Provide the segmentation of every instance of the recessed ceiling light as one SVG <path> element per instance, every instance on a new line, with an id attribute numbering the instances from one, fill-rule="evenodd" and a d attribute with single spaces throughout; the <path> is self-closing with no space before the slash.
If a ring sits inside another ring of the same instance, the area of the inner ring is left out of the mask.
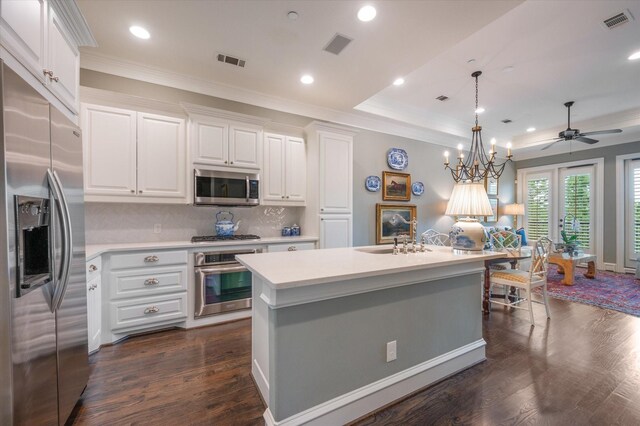
<path id="1" fill-rule="evenodd" d="M 131 26 L 129 29 L 132 34 L 137 37 L 143 39 L 148 39 L 150 38 L 150 34 L 145 28 L 138 26 Z"/>
<path id="2" fill-rule="evenodd" d="M 636 60 L 640 59 L 640 51 L 637 51 L 628 57 L 628 60 Z"/>
<path id="3" fill-rule="evenodd" d="M 308 74 L 304 74 L 300 79 L 300 81 L 304 84 L 308 85 L 313 83 L 314 82 L 314 78 L 310 75 Z"/>
<path id="4" fill-rule="evenodd" d="M 376 10 L 373 6 L 367 5 L 368 6 L 363 6 L 358 12 L 357 16 L 359 20 L 364 22 L 368 22 L 374 19 L 376 15 Z"/>
<path id="5" fill-rule="evenodd" d="M 398 78 L 394 80 L 393 85 L 398 86 L 403 85 L 405 81 L 403 78 Z"/>
<path id="6" fill-rule="evenodd" d="M 289 20 L 297 20 L 299 16 L 297 12 L 293 11 L 289 11 L 291 12 L 288 12 L 287 16 Z"/>
<path id="7" fill-rule="evenodd" d="M 514 66 L 507 66 L 502 69 L 502 71 L 505 73 L 512 72 L 514 70 Z"/>
<path id="8" fill-rule="evenodd" d="M 468 62 L 466 63 L 471 64 L 476 62 L 476 59 L 472 58 L 466 61 Z"/>
<path id="9" fill-rule="evenodd" d="M 528 132 L 533 132 L 537 129 L 534 127 L 530 127 L 525 130 Z"/>
<path id="10" fill-rule="evenodd" d="M 475 111 L 476 114 L 480 114 L 484 112 L 485 112 L 485 108 L 481 107 L 478 107 Z"/>

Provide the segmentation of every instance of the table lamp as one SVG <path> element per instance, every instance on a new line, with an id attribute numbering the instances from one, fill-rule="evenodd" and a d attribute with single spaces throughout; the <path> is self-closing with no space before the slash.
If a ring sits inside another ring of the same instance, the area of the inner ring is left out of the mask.
<path id="1" fill-rule="evenodd" d="M 509 215 L 513 215 L 514 219 L 514 229 L 518 229 L 517 225 L 518 221 L 517 217 L 520 216 L 524 216 L 525 214 L 525 205 L 523 204 L 514 203 L 514 204 L 505 205 L 504 214 Z"/>
<path id="2" fill-rule="evenodd" d="M 482 183 L 461 183 L 455 185 L 445 213 L 446 215 L 457 216 L 463 216 L 453 226 L 450 233 L 450 239 L 453 250 L 472 251 L 479 251 L 483 250 L 486 240 L 484 227 L 477 219 L 470 216 L 492 216 L 493 212 L 486 191 Z"/>

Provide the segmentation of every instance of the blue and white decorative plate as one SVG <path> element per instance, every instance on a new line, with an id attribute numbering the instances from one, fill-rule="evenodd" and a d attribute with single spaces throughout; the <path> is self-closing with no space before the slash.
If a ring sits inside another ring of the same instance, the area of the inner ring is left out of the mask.
<path id="1" fill-rule="evenodd" d="M 365 186 L 368 191 L 372 192 L 376 192 L 380 190 L 381 188 L 381 179 L 377 176 L 368 176 L 365 181 Z"/>
<path id="2" fill-rule="evenodd" d="M 391 169 L 400 170 L 404 170 L 408 165 L 408 156 L 405 150 L 398 148 L 390 148 L 387 154 L 387 159 L 388 165 Z"/>
<path id="3" fill-rule="evenodd" d="M 414 182 L 411 187 L 413 195 L 419 196 L 423 194 L 424 192 L 424 186 L 422 182 Z"/>

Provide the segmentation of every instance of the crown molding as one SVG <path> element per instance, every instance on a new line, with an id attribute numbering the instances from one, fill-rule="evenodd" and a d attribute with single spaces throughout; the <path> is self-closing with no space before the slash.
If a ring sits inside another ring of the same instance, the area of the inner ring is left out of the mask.
<path id="1" fill-rule="evenodd" d="M 378 116 L 362 111 L 347 112 L 318 106 L 268 95 L 246 89 L 224 85 L 207 80 L 165 70 L 134 62 L 116 58 L 83 49 L 81 53 L 81 67 L 86 69 L 110 74 L 122 77 L 175 88 L 283 112 L 372 131 L 393 135 L 449 147 L 453 147 L 467 139 L 415 125 L 402 123 L 397 120 Z"/>
<path id="2" fill-rule="evenodd" d="M 126 94 L 88 87 L 80 86 L 80 99 L 82 103 L 90 103 L 120 108 L 132 109 L 137 111 L 172 115 L 182 118 L 186 117 L 185 112 L 181 106 L 174 103 L 146 98 Z"/>
<path id="3" fill-rule="evenodd" d="M 179 104 L 189 116 L 195 116 L 193 115 L 208 117 L 214 117 L 234 121 L 252 124 L 260 126 L 264 126 L 271 121 L 271 120 L 255 116 L 239 113 L 229 111 L 200 105 L 183 102 Z"/>
<path id="4" fill-rule="evenodd" d="M 56 13 L 58 17 L 64 24 L 69 34 L 78 46 L 82 46 L 97 47 L 98 45 L 88 25 L 75 0 L 49 0 L 49 3 Z"/>

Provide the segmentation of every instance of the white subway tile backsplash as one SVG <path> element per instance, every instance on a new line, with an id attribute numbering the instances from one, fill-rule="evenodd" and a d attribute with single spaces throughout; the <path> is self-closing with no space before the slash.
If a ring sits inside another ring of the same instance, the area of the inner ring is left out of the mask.
<path id="1" fill-rule="evenodd" d="M 241 221 L 237 234 L 254 234 L 264 237 L 274 237 L 280 235 L 282 227 L 300 223 L 303 207 L 282 207 L 262 206 L 246 208 L 200 207 L 185 205 L 173 205 L 118 203 L 85 203 L 85 212 L 86 244 L 100 244 L 134 242 L 147 242 L 189 240 L 193 235 L 215 235 L 215 214 L 220 211 L 230 211 L 234 216 L 234 222 Z M 161 233 L 154 233 L 154 224 L 161 224 Z"/>

